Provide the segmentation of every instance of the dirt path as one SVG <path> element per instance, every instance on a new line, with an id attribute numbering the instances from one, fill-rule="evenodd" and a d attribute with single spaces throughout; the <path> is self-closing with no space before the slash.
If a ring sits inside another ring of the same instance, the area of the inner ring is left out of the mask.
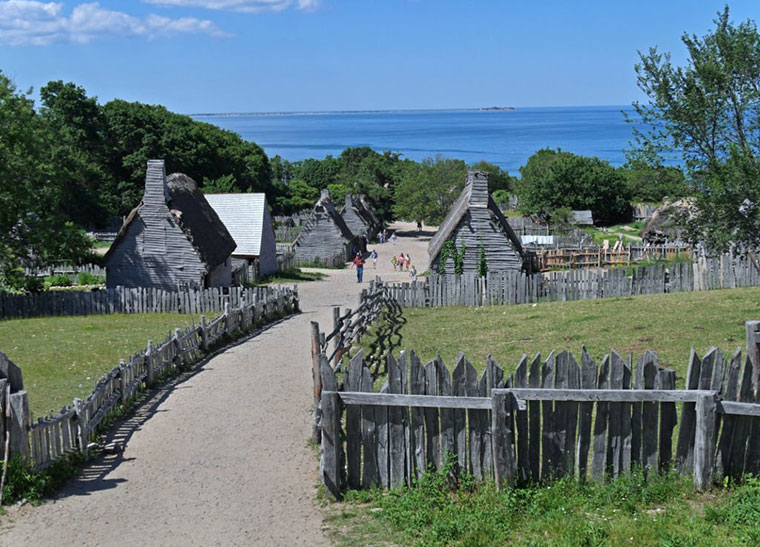
<path id="1" fill-rule="evenodd" d="M 303 313 L 275 325 L 259 335 L 216 356 L 197 371 L 154 395 L 135 415 L 110 436 L 125 443 L 122 455 L 102 457 L 66 485 L 56 498 L 38 507 L 13 507 L 0 521 L 0 545 L 225 545 L 328 545 L 322 530 L 322 514 L 315 496 L 319 459 L 307 443 L 311 429 L 311 390 L 309 322 L 316 319 L 323 326 L 330 325 L 332 305 L 355 307 L 362 286 L 356 283 L 355 270 L 332 270 L 325 281 L 302 284 L 299 289 Z M 395 247 L 388 243 L 376 247 L 380 256 L 376 272 L 369 263 L 364 281 L 376 274 L 388 280 L 408 280 L 408 274 L 392 271 L 390 260 L 393 253 L 409 252 L 421 274 L 427 267 L 427 238 L 406 237 L 402 234 Z M 410 224 L 399 225 L 400 230 L 411 230 Z"/>

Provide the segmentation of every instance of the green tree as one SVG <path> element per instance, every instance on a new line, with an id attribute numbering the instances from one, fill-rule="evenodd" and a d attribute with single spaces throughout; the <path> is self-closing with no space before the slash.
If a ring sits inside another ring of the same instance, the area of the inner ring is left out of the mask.
<path id="1" fill-rule="evenodd" d="M 662 158 L 648 150 L 634 150 L 626 151 L 627 161 L 619 170 L 627 182 L 632 200 L 636 202 L 653 202 L 658 203 L 667 200 L 673 200 L 687 196 L 690 192 L 684 173 L 678 167 L 664 165 Z"/>
<path id="2" fill-rule="evenodd" d="M 515 182 L 515 178 L 509 175 L 508 171 L 502 169 L 497 165 L 482 160 L 472 165 L 472 169 L 486 172 L 489 175 L 488 180 L 489 191 L 492 193 L 498 191 L 508 192 L 513 190 Z"/>
<path id="3" fill-rule="evenodd" d="M 636 126 L 637 148 L 663 156 L 679 153 L 695 196 L 695 209 L 687 226 L 690 237 L 695 240 L 703 240 L 716 249 L 726 248 L 731 241 L 755 247 L 760 243 L 760 164 L 760 36 L 754 21 L 748 20 L 736 25 L 730 20 L 728 6 L 714 19 L 715 27 L 702 37 L 686 34 L 681 37 L 688 56 L 683 66 L 675 66 L 669 53 L 660 53 L 655 47 L 640 55 L 640 62 L 635 66 L 639 87 L 648 97 L 648 104 L 633 103 L 642 124 Z"/>
<path id="4" fill-rule="evenodd" d="M 564 208 L 573 209 L 591 209 L 596 223 L 604 225 L 626 220 L 630 214 L 630 193 L 624 177 L 607 162 L 594 157 L 586 157 L 548 148 L 540 150 L 531 156 L 525 166 L 521 167 L 521 178 L 516 186 L 521 208 L 525 213 L 542 215 L 550 217 L 553 211 Z"/>
<path id="5" fill-rule="evenodd" d="M 420 220 L 427 224 L 436 225 L 442 221 L 450 208 L 463 189 L 468 169 L 467 165 L 461 161 L 438 156 L 434 159 L 428 157 L 420 163 L 409 166 L 395 187 L 394 196 L 395 200 L 394 211 L 398 217 L 411 221 Z"/>
<path id="6" fill-rule="evenodd" d="M 58 260 L 81 262 L 90 258 L 90 239 L 61 213 L 66 194 L 61 186 L 55 163 L 54 143 L 41 116 L 36 113 L 33 100 L 26 94 L 18 92 L 10 79 L 0 72 L 0 285 L 19 286 L 23 280 L 22 265 L 39 266 Z"/>

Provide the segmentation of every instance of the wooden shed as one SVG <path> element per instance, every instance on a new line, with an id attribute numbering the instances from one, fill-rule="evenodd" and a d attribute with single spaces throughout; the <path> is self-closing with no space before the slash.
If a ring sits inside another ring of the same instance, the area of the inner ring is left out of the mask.
<path id="1" fill-rule="evenodd" d="M 148 160 L 144 196 L 142 201 L 126 218 L 114 242 L 105 256 L 107 286 L 152 287 L 170 290 L 187 287 L 196 288 L 227 286 L 231 283 L 231 255 L 236 245 L 231 235 L 191 178 L 179 173 L 166 177 L 164 160 Z"/>
<path id="2" fill-rule="evenodd" d="M 347 226 L 355 236 L 364 236 L 369 240 L 375 238 L 382 227 L 382 225 L 373 208 L 369 203 L 365 196 L 359 195 L 346 194 L 344 207 L 341 211 L 341 215 Z"/>
<path id="3" fill-rule="evenodd" d="M 274 274 L 277 270 L 277 257 L 275 235 L 272 220 L 265 193 L 240 193 L 236 194 L 204 194 L 207 200 L 234 239 L 237 246 L 232 253 L 233 261 L 245 261 L 256 269 L 256 277 Z"/>
<path id="4" fill-rule="evenodd" d="M 459 252 L 464 244 L 463 273 L 478 273 L 482 248 L 489 272 L 513 270 L 520 270 L 524 268 L 523 251 L 520 241 L 488 192 L 488 174 L 481 171 L 470 171 L 467 176 L 465 186 L 429 244 L 430 267 L 432 271 L 441 273 L 441 253 L 447 241 L 451 241 Z M 449 252 L 444 267 L 445 273 L 454 273 L 454 259 Z"/>
<path id="5" fill-rule="evenodd" d="M 318 263 L 328 265 L 332 265 L 351 259 L 352 249 L 358 249 L 359 237 L 355 236 L 335 207 L 327 190 L 323 190 L 320 198 L 294 243 L 297 263 Z"/>

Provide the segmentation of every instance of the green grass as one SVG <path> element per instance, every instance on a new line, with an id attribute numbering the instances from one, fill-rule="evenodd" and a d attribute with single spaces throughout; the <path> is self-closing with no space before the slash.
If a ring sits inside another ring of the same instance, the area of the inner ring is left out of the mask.
<path id="1" fill-rule="evenodd" d="M 760 540 L 760 482 L 750 478 L 745 485 L 706 494 L 694 494 L 691 478 L 672 474 L 643 476 L 640 472 L 600 485 L 567 479 L 547 485 L 508 489 L 499 492 L 490 482 L 477 487 L 469 477 L 454 485 L 445 472 L 426 474 L 415 488 L 404 488 L 388 492 L 377 491 L 348 491 L 345 503 L 333 504 L 328 508 L 326 520 L 327 531 L 336 545 L 484 545 L 655 545 L 671 546 L 702 545 L 757 545 Z"/>
<path id="2" fill-rule="evenodd" d="M 320 272 L 305 272 L 299 269 L 294 269 L 281 272 L 263 278 L 256 283 L 255 286 L 266 286 L 276 284 L 289 284 L 297 282 L 312 281 L 319 281 L 327 277 L 327 274 Z"/>
<path id="3" fill-rule="evenodd" d="M 29 394 L 31 410 L 36 415 L 45 415 L 52 409 L 57 411 L 65 405 L 70 405 L 74 397 L 84 397 L 89 394 L 99 378 L 118 364 L 119 358 L 126 358 L 139 351 L 143 351 L 149 338 L 157 343 L 163 342 L 169 332 L 176 328 L 186 326 L 198 321 L 197 316 L 177 314 L 120 314 L 67 317 L 54 317 L 6 320 L 0 322 L 0 349 L 22 369 L 25 387 Z"/>
<path id="4" fill-rule="evenodd" d="M 408 308 L 404 310 L 405 324 L 400 331 L 401 341 L 394 351 L 401 349 L 415 350 L 424 362 L 440 354 L 448 366 L 453 367 L 458 353 L 462 350 L 477 369 L 482 370 L 489 353 L 509 374 L 513 371 L 523 353 L 532 356 L 539 351 L 545 358 L 551 350 L 570 350 L 579 360 L 583 344 L 597 363 L 612 347 L 622 355 L 633 352 L 636 357 L 649 348 L 658 353 L 661 365 L 676 369 L 680 387 L 688 364 L 689 351 L 693 346 L 701 355 L 714 345 L 729 354 L 745 343 L 745 320 L 760 319 L 760 288 L 737 289 L 640 296 L 625 298 L 474 308 L 457 307 L 445 308 Z M 362 345 L 372 343 L 367 336 Z"/>

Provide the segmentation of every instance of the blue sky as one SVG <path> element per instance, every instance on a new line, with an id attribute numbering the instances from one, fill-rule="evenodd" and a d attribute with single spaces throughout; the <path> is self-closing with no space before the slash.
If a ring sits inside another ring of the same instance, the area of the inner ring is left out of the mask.
<path id="1" fill-rule="evenodd" d="M 0 68 L 23 89 L 57 79 L 75 81 L 104 102 L 115 97 L 161 104 L 183 113 L 384 109 L 453 108 L 499 105 L 523 106 L 620 105 L 639 98 L 633 67 L 639 51 L 657 45 L 661 50 L 672 51 L 677 62 L 684 58 L 679 36 L 685 31 L 704 35 L 723 2 L 697 1 L 587 1 L 407 0 L 222 0 L 66 1 L 0 0 Z M 758 17 L 758 4 L 755 0 L 730 3 L 734 21 Z"/>

